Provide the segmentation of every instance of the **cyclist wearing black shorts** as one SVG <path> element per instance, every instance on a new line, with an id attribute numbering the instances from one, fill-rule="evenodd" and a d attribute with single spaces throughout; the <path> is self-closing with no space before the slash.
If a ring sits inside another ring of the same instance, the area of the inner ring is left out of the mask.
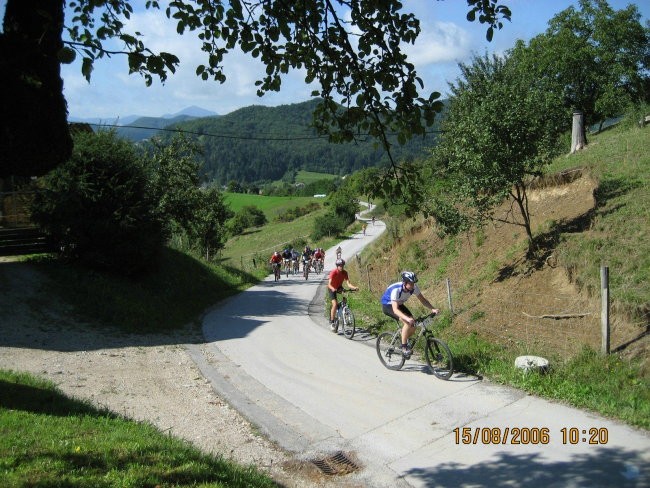
<path id="1" fill-rule="evenodd" d="M 411 312 L 404 304 L 413 295 L 417 296 L 420 302 L 434 314 L 439 313 L 422 294 L 419 288 L 416 284 L 418 280 L 416 274 L 410 271 L 404 271 L 401 273 L 402 281 L 394 283 L 388 286 L 381 299 L 383 313 L 386 315 L 402 322 L 403 324 L 401 335 L 402 345 L 402 352 L 405 357 L 410 357 L 412 351 L 408 348 L 408 339 L 415 331 L 415 320 Z"/>

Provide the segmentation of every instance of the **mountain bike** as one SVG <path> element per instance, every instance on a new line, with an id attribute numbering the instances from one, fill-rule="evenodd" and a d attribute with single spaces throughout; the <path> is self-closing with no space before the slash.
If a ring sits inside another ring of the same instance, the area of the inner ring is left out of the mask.
<path id="1" fill-rule="evenodd" d="M 303 275 L 305 279 L 306 280 L 307 280 L 309 275 L 310 261 L 308 260 L 303 260 Z"/>
<path id="2" fill-rule="evenodd" d="M 293 274 L 296 275 L 299 273 L 299 261 L 297 258 L 293 260 Z"/>
<path id="3" fill-rule="evenodd" d="M 316 260 L 315 265 L 315 269 L 316 273 L 320 274 L 323 270 L 324 267 L 323 260 L 319 258 L 319 259 Z"/>
<path id="4" fill-rule="evenodd" d="M 274 274 L 275 282 L 279 281 L 281 276 L 281 272 L 280 263 L 272 263 L 273 272 Z"/>
<path id="5" fill-rule="evenodd" d="M 453 356 L 447 344 L 436 337 L 429 327 L 434 321 L 435 314 L 429 314 L 416 320 L 415 326 L 419 330 L 408 340 L 409 347 L 412 351 L 410 358 L 421 362 L 423 354 L 428 366 L 436 377 L 447 381 L 453 374 Z M 401 337 L 402 325 L 401 321 L 397 321 L 397 329 L 392 332 L 383 332 L 377 337 L 376 346 L 377 355 L 384 366 L 392 370 L 398 370 L 402 368 L 408 358 L 403 355 L 401 347 Z"/>
<path id="6" fill-rule="evenodd" d="M 337 311 L 335 319 L 336 323 L 336 330 L 342 330 L 344 336 L 348 339 L 352 339 L 355 333 L 355 318 L 353 313 L 348 304 L 347 298 L 347 294 L 356 290 L 342 289 L 339 291 L 342 296 L 338 303 Z"/>
<path id="7" fill-rule="evenodd" d="M 284 266 L 286 274 L 287 279 L 292 269 L 291 259 L 286 259 L 285 257 L 284 262 Z"/>

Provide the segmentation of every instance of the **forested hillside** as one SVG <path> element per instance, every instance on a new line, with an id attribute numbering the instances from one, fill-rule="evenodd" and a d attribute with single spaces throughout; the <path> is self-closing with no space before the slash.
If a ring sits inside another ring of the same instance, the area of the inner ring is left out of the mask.
<path id="1" fill-rule="evenodd" d="M 344 175 L 363 168 L 381 165 L 387 162 L 385 154 L 368 139 L 346 144 L 334 144 L 316 134 L 310 127 L 314 108 L 318 102 L 314 100 L 302 103 L 275 107 L 249 106 L 220 117 L 210 117 L 180 122 L 167 127 L 189 132 L 188 136 L 198 141 L 203 149 L 205 158 L 204 170 L 208 178 L 224 185 L 232 180 L 244 183 L 256 183 L 281 179 L 288 172 L 303 170 Z M 434 126 L 425 138 L 416 138 L 403 147 L 395 143 L 394 154 L 398 159 L 409 159 L 422 155 L 427 148 L 435 144 L 436 135 Z M 157 135 L 166 142 L 173 136 L 174 132 L 165 132 Z"/>

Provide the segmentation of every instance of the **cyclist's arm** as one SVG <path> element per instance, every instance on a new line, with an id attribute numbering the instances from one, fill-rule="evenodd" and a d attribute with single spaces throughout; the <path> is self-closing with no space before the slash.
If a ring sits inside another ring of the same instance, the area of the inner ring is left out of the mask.
<path id="1" fill-rule="evenodd" d="M 332 285 L 332 281 L 330 278 L 328 281 L 328 285 L 327 285 L 329 290 L 333 292 L 335 292 L 338 290 Z"/>
<path id="2" fill-rule="evenodd" d="M 347 285 L 350 290 L 357 291 L 359 289 L 358 287 L 353 285 L 349 280 L 346 280 Z"/>
<path id="3" fill-rule="evenodd" d="M 419 300 L 422 304 L 424 306 L 430 310 L 432 314 L 438 314 L 439 310 L 433 307 L 429 301 L 422 295 L 424 294 L 417 295 Z"/>

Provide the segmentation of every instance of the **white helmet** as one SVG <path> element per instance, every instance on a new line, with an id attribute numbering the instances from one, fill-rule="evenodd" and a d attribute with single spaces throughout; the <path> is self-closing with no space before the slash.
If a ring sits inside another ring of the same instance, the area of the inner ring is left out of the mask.
<path id="1" fill-rule="evenodd" d="M 404 271 L 401 273 L 402 281 L 405 282 L 417 283 L 418 279 L 416 274 L 414 272 L 408 271 Z"/>

